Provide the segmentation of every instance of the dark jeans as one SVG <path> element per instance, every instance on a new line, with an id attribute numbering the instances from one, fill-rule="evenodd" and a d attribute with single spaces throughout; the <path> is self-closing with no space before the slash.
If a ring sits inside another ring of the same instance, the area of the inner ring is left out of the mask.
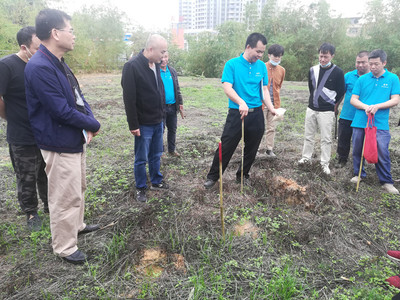
<path id="1" fill-rule="evenodd" d="M 249 176 L 249 171 L 254 161 L 261 141 L 265 130 L 264 116 L 261 107 L 260 108 L 256 108 L 254 112 L 249 112 L 248 116 L 244 118 L 244 140 L 245 144 L 244 153 L 244 161 L 243 172 L 245 178 Z M 222 151 L 222 168 L 224 172 L 242 137 L 242 121 L 238 109 L 229 109 L 224 129 L 221 137 Z M 217 147 L 214 157 L 212 165 L 208 174 L 207 178 L 215 181 L 219 179 L 219 151 Z M 241 164 L 240 164 L 235 177 L 240 178 L 241 174 Z"/>
<path id="2" fill-rule="evenodd" d="M 18 200 L 21 208 L 24 213 L 29 214 L 37 212 L 38 208 L 38 203 L 37 190 L 45 208 L 48 207 L 47 186 L 47 177 L 45 171 L 45 163 L 42 157 L 40 150 L 36 145 L 26 146 L 21 146 L 10 144 L 9 147 L 10 156 L 17 180 L 17 188 Z"/>
<path id="3" fill-rule="evenodd" d="M 170 105 L 166 105 L 166 114 L 164 122 L 164 124 L 167 128 L 168 131 L 167 134 L 168 152 L 175 152 L 176 145 L 176 140 L 177 120 L 177 113 L 176 106 L 177 105 L 174 104 Z"/>
<path id="4" fill-rule="evenodd" d="M 147 188 L 146 164 L 148 163 L 149 174 L 151 183 L 154 184 L 158 184 L 162 182 L 163 177 L 160 171 L 160 160 L 162 153 L 162 144 L 163 122 L 153 125 L 140 125 L 140 136 L 135 136 L 135 153 L 134 172 L 136 184 L 136 188 L 141 189 Z"/>
<path id="5" fill-rule="evenodd" d="M 393 184 L 391 173 L 391 163 L 389 151 L 389 145 L 391 137 L 389 130 L 377 130 L 377 139 L 378 161 L 375 165 L 377 175 L 381 184 L 390 183 L 388 184 Z M 353 167 L 354 175 L 358 177 L 361 160 L 361 157 L 364 139 L 365 133 L 364 128 L 353 128 Z M 362 178 L 366 177 L 366 173 L 364 169 L 365 161 L 363 159 L 363 163 L 361 175 Z"/>
<path id="6" fill-rule="evenodd" d="M 338 134 L 338 143 L 337 150 L 338 158 L 339 162 L 347 162 L 349 156 L 351 143 L 352 134 L 353 130 L 351 126 L 352 121 L 351 120 L 339 119 Z"/>

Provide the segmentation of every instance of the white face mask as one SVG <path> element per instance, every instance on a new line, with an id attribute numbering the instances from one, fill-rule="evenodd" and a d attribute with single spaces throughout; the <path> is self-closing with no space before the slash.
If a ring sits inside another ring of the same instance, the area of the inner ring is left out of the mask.
<path id="1" fill-rule="evenodd" d="M 282 62 L 280 61 L 276 62 L 272 60 L 270 60 L 270 62 L 273 66 L 277 66 Z"/>
<path id="2" fill-rule="evenodd" d="M 28 52 L 30 56 L 29 57 L 27 53 L 26 52 L 25 54 L 28 61 L 30 60 L 30 59 L 33 55 L 27 47 L 26 46 L 26 51 Z"/>
<path id="3" fill-rule="evenodd" d="M 324 65 L 323 66 L 320 62 L 320 65 L 322 68 L 326 68 L 330 66 L 332 64 L 330 61 L 328 64 Z"/>

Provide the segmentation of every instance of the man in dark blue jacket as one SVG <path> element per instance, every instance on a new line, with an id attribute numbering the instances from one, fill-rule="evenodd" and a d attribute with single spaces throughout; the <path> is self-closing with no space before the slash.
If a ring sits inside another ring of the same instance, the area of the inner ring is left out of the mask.
<path id="1" fill-rule="evenodd" d="M 167 42 L 161 35 L 151 35 L 146 44 L 146 48 L 124 65 L 121 82 L 123 90 L 123 97 L 128 124 L 131 134 L 135 136 L 135 153 L 134 172 L 136 184 L 136 195 L 137 201 L 143 202 L 147 202 L 146 191 L 147 187 L 146 164 L 148 163 L 151 185 L 150 189 L 168 189 L 168 185 L 164 182 L 163 177 L 160 171 L 160 160 L 163 149 L 163 143 L 162 139 L 163 131 L 163 121 L 165 101 L 164 87 L 160 74 L 160 64 L 162 57 L 167 50 Z"/>
<path id="2" fill-rule="evenodd" d="M 72 264 L 83 264 L 87 256 L 77 248 L 77 236 L 81 233 L 85 233 L 99 229 L 99 225 L 86 225 L 83 220 L 84 214 L 84 192 L 86 188 L 85 168 L 86 170 L 85 147 L 98 132 L 100 128 L 100 124 L 94 117 L 89 105 L 85 100 L 81 91 L 77 80 L 64 61 L 63 56 L 66 52 L 73 50 L 75 37 L 70 22 L 71 18 L 64 12 L 52 9 L 45 9 L 38 13 L 36 20 L 37 37 L 41 40 L 42 44 L 25 68 L 26 95 L 29 117 L 36 141 L 46 163 L 46 173 L 48 177 L 48 198 L 50 214 L 50 226 L 52 237 L 53 252 Z"/>

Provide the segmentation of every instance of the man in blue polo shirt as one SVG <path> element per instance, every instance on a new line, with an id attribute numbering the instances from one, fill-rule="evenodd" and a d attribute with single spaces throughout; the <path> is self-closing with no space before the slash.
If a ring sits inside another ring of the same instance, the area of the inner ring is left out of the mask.
<path id="1" fill-rule="evenodd" d="M 222 149 L 222 169 L 225 170 L 242 136 L 242 119 L 244 119 L 244 144 L 245 142 L 243 173 L 244 179 L 247 184 L 249 183 L 249 171 L 254 160 L 265 129 L 264 118 L 262 108 L 262 100 L 264 102 L 271 113 L 275 115 L 275 110 L 271 102 L 267 87 L 268 83 L 268 78 L 266 66 L 261 60 L 266 48 L 267 40 L 261 33 L 253 33 L 248 36 L 245 47 L 245 51 L 239 56 L 228 61 L 225 65 L 221 81 L 225 92 L 229 99 L 229 110 L 221 139 Z M 204 184 L 205 188 L 210 189 L 216 183 L 219 178 L 219 152 L 217 148 L 214 157 L 213 162 Z M 236 179 L 240 183 L 241 171 L 241 164 L 236 173 Z"/>
<path id="2" fill-rule="evenodd" d="M 355 65 L 356 69 L 345 74 L 345 80 L 346 92 L 344 101 L 339 120 L 338 133 L 337 160 L 336 167 L 344 167 L 347 162 L 350 150 L 352 131 L 351 124 L 353 120 L 356 109 L 353 105 L 350 104 L 350 101 L 355 83 L 359 77 L 369 72 L 368 51 L 360 51 L 356 57 Z"/>
<path id="3" fill-rule="evenodd" d="M 373 51 L 369 54 L 369 64 L 371 72 L 361 77 L 357 81 L 353 90 L 353 95 L 351 99 L 351 104 L 357 108 L 352 124 L 353 130 L 353 158 L 354 176 L 350 181 L 356 183 L 358 179 L 357 175 L 359 171 L 361 160 L 364 136 L 364 132 L 369 114 L 373 114 L 375 118 L 375 125 L 377 129 L 378 163 L 375 164 L 377 174 L 383 189 L 389 193 L 394 194 L 399 194 L 398 190 L 393 185 L 393 181 L 391 175 L 391 162 L 388 148 L 391 137 L 389 131 L 389 112 L 390 108 L 397 105 L 400 101 L 400 84 L 398 76 L 384 69 L 387 59 L 387 54 L 382 50 L 378 49 Z M 362 179 L 366 177 L 366 173 L 363 167 L 361 174 Z"/>
<path id="4" fill-rule="evenodd" d="M 164 118 L 164 129 L 166 125 L 168 132 L 167 136 L 168 150 L 168 154 L 172 156 L 179 157 L 180 155 L 176 150 L 176 141 L 177 119 L 177 114 L 179 111 L 183 114 L 183 103 L 182 96 L 180 90 L 178 79 L 176 70 L 172 67 L 168 65 L 169 55 L 167 51 L 163 56 L 161 60 L 160 69 L 161 78 L 164 84 L 166 108 Z"/>

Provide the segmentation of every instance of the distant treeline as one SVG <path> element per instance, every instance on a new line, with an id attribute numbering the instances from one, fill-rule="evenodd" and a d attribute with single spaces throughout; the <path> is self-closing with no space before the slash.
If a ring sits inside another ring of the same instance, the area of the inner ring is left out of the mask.
<path id="1" fill-rule="evenodd" d="M 170 44 L 170 61 L 181 74 L 220 78 L 225 62 L 243 52 L 247 35 L 255 30 L 262 33 L 268 38 L 268 45 L 279 43 L 285 47 L 285 53 L 281 65 L 286 68 L 287 80 L 306 80 L 309 67 L 317 62 L 317 50 L 324 41 L 336 45 L 335 63 L 342 68 L 345 72 L 354 69 L 355 55 L 362 50 L 384 49 L 388 55 L 387 69 L 400 75 L 400 14 L 400 0 L 373 0 L 366 3 L 366 13 L 357 25 L 358 33 L 356 37 L 348 37 L 346 32 L 350 24 L 349 19 L 331 17 L 329 4 L 324 0 L 319 1 L 307 6 L 299 6 L 294 0 L 283 6 L 278 5 L 278 0 L 269 0 L 259 17 L 254 3 L 246 4 L 245 23 L 227 22 L 220 26 L 216 33 L 204 32 L 196 36 L 187 37 L 189 50 L 182 50 Z M 93 6 L 73 15 L 72 23 L 77 37 L 74 51 L 68 54 L 67 61 L 72 68 L 88 72 L 99 72 L 120 68 L 132 53 L 137 53 L 143 46 L 149 33 L 140 27 L 133 29 L 131 45 L 126 44 L 122 40 L 126 28 L 130 28 L 125 14 L 112 7 L 97 7 Z M 46 0 L 2 0 L 0 6 L 0 50 L 16 49 L 15 35 L 20 27 L 34 24 L 34 17 L 40 9 L 46 6 Z M 169 39 L 169 33 L 160 33 Z M 267 54 L 263 59 L 267 61 Z"/>

